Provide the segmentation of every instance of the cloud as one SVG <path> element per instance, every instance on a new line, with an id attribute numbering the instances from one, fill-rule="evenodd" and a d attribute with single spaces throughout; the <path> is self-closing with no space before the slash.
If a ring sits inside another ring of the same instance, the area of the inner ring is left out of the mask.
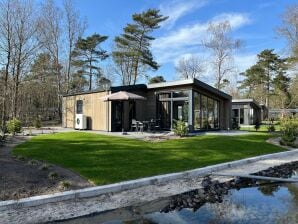
<path id="1" fill-rule="evenodd" d="M 249 68 L 257 62 L 257 55 L 256 53 L 252 53 L 250 54 L 236 54 L 234 57 L 234 64 L 237 69 L 239 73 L 244 71 Z"/>
<path id="2" fill-rule="evenodd" d="M 178 19 L 196 10 L 197 9 L 202 7 L 206 5 L 208 1 L 206 0 L 191 0 L 187 1 L 179 0 L 174 0 L 167 4 L 161 4 L 159 7 L 161 11 L 161 14 L 165 16 L 170 16 L 167 20 L 163 22 L 162 26 L 167 28 L 169 29 L 173 27 Z"/>
<path id="3" fill-rule="evenodd" d="M 202 50 L 200 46 L 202 41 L 207 35 L 207 29 L 210 22 L 218 22 L 229 21 L 231 25 L 232 31 L 252 22 L 251 21 L 248 14 L 232 13 L 223 13 L 212 18 L 204 23 L 198 23 L 191 25 L 187 25 L 180 28 L 172 31 L 165 35 L 155 39 L 152 45 L 154 54 L 159 62 L 162 63 L 172 62 L 176 60 L 176 57 L 182 54 L 193 53 L 197 52 Z"/>
<path id="4" fill-rule="evenodd" d="M 230 25 L 232 29 L 236 29 L 243 26 L 244 25 L 251 23 L 251 20 L 248 14 L 232 13 L 223 13 L 219 15 L 214 17 L 211 21 L 216 23 L 218 22 L 229 21 Z"/>

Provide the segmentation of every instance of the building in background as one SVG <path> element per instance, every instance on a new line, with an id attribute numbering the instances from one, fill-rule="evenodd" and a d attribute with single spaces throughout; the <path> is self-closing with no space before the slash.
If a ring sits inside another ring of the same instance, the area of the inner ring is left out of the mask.
<path id="1" fill-rule="evenodd" d="M 238 124 L 238 126 L 241 126 L 254 125 L 261 122 L 267 112 L 266 113 L 265 107 L 260 106 L 254 99 L 233 99 L 232 102 L 232 116 L 233 124 Z"/>

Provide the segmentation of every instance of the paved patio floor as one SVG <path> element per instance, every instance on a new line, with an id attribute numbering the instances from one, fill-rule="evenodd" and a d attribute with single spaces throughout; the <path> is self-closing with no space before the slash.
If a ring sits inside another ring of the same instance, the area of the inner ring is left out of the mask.
<path id="1" fill-rule="evenodd" d="M 111 136 L 125 137 L 128 138 L 145 140 L 149 138 L 170 138 L 168 139 L 175 137 L 174 133 L 171 131 L 167 131 L 145 132 L 111 132 L 92 130 L 76 130 L 71 128 L 55 127 L 44 127 L 40 129 L 31 129 L 25 128 L 23 134 L 26 135 L 33 134 L 31 135 L 47 134 L 65 132 L 83 132 L 99 134 Z M 213 131 L 199 132 L 189 133 L 189 136 L 206 135 L 215 135 L 234 136 L 253 133 L 252 132 L 235 130 L 220 130 L 218 131 Z"/>

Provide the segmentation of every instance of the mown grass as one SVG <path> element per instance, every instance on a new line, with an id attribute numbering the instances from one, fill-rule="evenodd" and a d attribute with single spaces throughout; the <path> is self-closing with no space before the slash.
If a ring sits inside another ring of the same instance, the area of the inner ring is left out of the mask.
<path id="1" fill-rule="evenodd" d="M 131 139 L 87 133 L 70 132 L 36 136 L 27 142 L 16 147 L 13 152 L 14 154 L 45 161 L 76 171 L 96 184 L 100 185 L 155 175 L 187 170 L 214 164 L 246 158 L 264 154 L 279 152 L 286 149 L 269 144 L 265 142 L 270 136 L 269 134 L 261 133 L 237 136 L 223 136 L 205 135 L 161 142 L 154 143 Z"/>
<path id="2" fill-rule="evenodd" d="M 240 130 L 245 131 L 249 131 L 256 132 L 255 127 L 255 126 L 252 125 L 252 126 L 245 127 L 241 127 Z M 260 124 L 260 128 L 257 132 L 268 132 L 268 125 L 264 124 L 262 124 L 261 126 Z M 275 123 L 274 128 L 275 126 L 275 131 L 278 132 L 282 129 L 281 128 L 280 125 L 276 125 Z"/>

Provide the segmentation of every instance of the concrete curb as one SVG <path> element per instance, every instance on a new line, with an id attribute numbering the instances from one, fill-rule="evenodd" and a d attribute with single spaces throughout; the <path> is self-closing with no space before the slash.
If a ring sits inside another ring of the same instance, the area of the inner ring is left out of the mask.
<path id="1" fill-rule="evenodd" d="M 223 169 L 230 168 L 251 163 L 265 159 L 271 159 L 284 156 L 287 156 L 298 153 L 298 149 L 295 150 L 253 157 L 232 162 L 223 163 L 202 168 L 176 173 L 161 175 L 150 177 L 127 181 L 106 185 L 75 190 L 68 191 L 47 195 L 36 196 L 17 200 L 1 201 L 0 204 L 0 211 L 27 207 L 31 207 L 55 202 L 59 202 L 74 199 L 93 197 L 103 194 L 109 193 L 113 193 L 136 188 L 148 185 L 163 183 L 174 180 L 178 179 L 187 178 L 192 178 L 201 176 L 209 174 L 213 172 L 217 172 Z"/>

